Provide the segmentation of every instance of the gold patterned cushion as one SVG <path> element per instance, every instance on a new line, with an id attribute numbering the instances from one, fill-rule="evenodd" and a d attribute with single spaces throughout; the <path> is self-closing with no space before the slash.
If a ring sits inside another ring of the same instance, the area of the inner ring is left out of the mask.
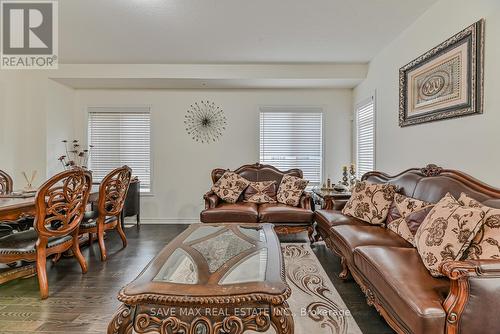
<path id="1" fill-rule="evenodd" d="M 293 176 L 289 175 L 285 175 L 282 179 L 277 194 L 277 201 L 280 203 L 292 206 L 298 206 L 302 195 L 309 182 L 309 181 Z"/>
<path id="2" fill-rule="evenodd" d="M 500 209 L 486 206 L 462 193 L 458 201 L 463 205 L 470 207 L 480 208 L 485 214 L 484 223 L 472 242 L 469 248 L 467 249 L 465 257 L 468 259 L 500 259 Z"/>
<path id="3" fill-rule="evenodd" d="M 393 201 L 396 190 L 396 186 L 389 184 L 374 184 L 364 181 L 357 183 L 353 189 L 351 198 L 349 200 L 342 211 L 343 214 L 357 218 L 374 225 L 381 225 L 383 226 L 388 214 L 390 206 Z"/>
<path id="4" fill-rule="evenodd" d="M 264 181 L 262 182 L 251 182 L 247 188 L 244 193 L 244 201 L 246 202 L 259 203 L 257 204 L 264 203 L 276 203 L 276 181 Z"/>
<path id="5" fill-rule="evenodd" d="M 226 171 L 216 183 L 212 187 L 212 191 L 219 197 L 223 200 L 229 203 L 236 203 L 238 199 L 242 193 L 247 187 L 251 182 L 247 180 L 234 172 Z"/>
<path id="6" fill-rule="evenodd" d="M 415 246 L 414 236 L 419 225 L 420 225 L 427 214 L 429 209 L 433 204 L 399 194 L 396 193 L 387 218 L 386 223 L 388 229 L 394 232 Z M 422 211 L 426 211 L 425 215 L 417 214 Z"/>
<path id="7" fill-rule="evenodd" d="M 485 214 L 481 209 L 463 206 L 449 193 L 437 203 L 424 220 L 420 226 L 415 236 L 416 247 L 425 265 L 430 272 L 432 276 L 437 277 L 442 276 L 440 269 L 441 264 L 448 261 L 455 261 L 460 259 L 480 229 L 482 225 Z"/>

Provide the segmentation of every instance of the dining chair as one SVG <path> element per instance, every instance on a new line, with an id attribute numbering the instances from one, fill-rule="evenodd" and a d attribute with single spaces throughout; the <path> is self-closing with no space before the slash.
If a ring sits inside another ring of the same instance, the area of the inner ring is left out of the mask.
<path id="1" fill-rule="evenodd" d="M 0 195 L 4 195 L 8 194 L 12 192 L 13 184 L 12 178 L 5 172 L 1 170 L 0 171 Z M 0 222 L 0 237 L 1 237 L 12 234 L 14 230 L 13 227 L 1 221 Z"/>
<path id="2" fill-rule="evenodd" d="M 33 229 L 12 234 L 0 239 L 0 263 L 12 263 L 18 261 L 36 262 L 36 267 L 41 298 L 46 299 L 49 294 L 46 267 L 46 261 L 49 256 L 53 255 L 57 256 L 62 253 L 71 249 L 79 263 L 83 273 L 87 273 L 87 264 L 80 251 L 78 229 L 84 215 L 92 184 L 92 177 L 90 172 L 79 169 L 75 169 L 57 174 L 44 183 L 37 192 L 35 201 L 36 205 L 36 215 Z"/>
<path id="3" fill-rule="evenodd" d="M 99 196 L 97 206 L 97 210 L 90 211 L 85 214 L 84 220 L 80 226 L 80 234 L 89 234 L 89 244 L 92 246 L 93 234 L 97 234 L 101 255 L 101 260 L 105 262 L 107 255 L 104 239 L 104 233 L 109 230 L 116 229 L 123 243 L 123 247 L 127 247 L 127 240 L 121 222 L 121 215 L 131 180 L 132 169 L 127 166 L 123 166 L 112 171 L 101 181 L 99 188 Z"/>
<path id="4" fill-rule="evenodd" d="M 5 172 L 1 170 L 0 171 L 0 195 L 5 195 L 11 193 L 13 190 L 13 181 L 11 177 Z"/>
<path id="5" fill-rule="evenodd" d="M 33 227 L 34 217 L 28 215 L 24 215 L 16 220 L 0 221 L 0 237 L 8 235 L 14 233 L 14 231 L 21 231 L 29 229 L 27 228 Z M 0 195 L 10 195 L 13 191 L 13 181 L 11 177 L 4 171 L 0 170 Z"/>

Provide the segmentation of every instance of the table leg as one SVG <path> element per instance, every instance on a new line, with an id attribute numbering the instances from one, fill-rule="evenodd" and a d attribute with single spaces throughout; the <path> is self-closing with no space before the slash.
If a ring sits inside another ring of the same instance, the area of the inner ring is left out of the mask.
<path id="1" fill-rule="evenodd" d="M 277 334 L 294 334 L 294 322 L 292 313 L 287 302 L 285 302 L 282 304 L 277 306 L 273 306 L 271 317 L 272 324 Z"/>
<path id="2" fill-rule="evenodd" d="M 107 334 L 131 334 L 133 327 L 133 320 L 135 308 L 131 306 L 124 304 L 118 309 L 108 326 Z"/>

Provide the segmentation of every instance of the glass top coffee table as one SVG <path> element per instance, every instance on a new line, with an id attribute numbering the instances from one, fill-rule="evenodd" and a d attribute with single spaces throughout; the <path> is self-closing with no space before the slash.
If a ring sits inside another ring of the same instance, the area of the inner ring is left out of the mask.
<path id="1" fill-rule="evenodd" d="M 132 333 L 132 329 L 137 333 L 180 333 L 187 334 L 232 333 L 237 334 L 249 330 L 264 332 L 273 326 L 277 333 L 293 333 L 293 318 L 286 301 L 290 294 L 290 290 L 285 280 L 282 256 L 280 244 L 272 224 L 193 224 L 170 243 L 153 259 L 137 278 L 120 291 L 118 299 L 123 303 L 108 326 L 108 334 L 121 333 Z"/>

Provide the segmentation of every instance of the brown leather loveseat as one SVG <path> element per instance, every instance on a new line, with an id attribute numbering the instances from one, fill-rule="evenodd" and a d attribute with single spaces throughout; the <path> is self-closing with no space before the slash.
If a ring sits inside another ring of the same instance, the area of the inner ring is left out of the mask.
<path id="1" fill-rule="evenodd" d="M 313 204 L 311 196 L 306 192 L 301 196 L 299 206 L 295 207 L 279 203 L 273 204 L 267 203 L 263 204 L 259 204 L 243 202 L 241 197 L 235 204 L 223 202 L 214 192 L 210 191 L 204 195 L 205 204 L 205 208 L 200 215 L 201 222 L 208 223 L 274 223 L 277 233 L 292 233 L 307 230 L 311 241 L 314 230 L 312 225 L 314 216 L 313 209 Z M 293 169 L 283 172 L 270 165 L 264 165 L 258 163 L 251 165 L 245 165 L 233 171 L 246 179 L 253 182 L 270 181 L 276 181 L 276 186 L 279 186 L 284 175 L 290 175 L 302 178 L 303 174 L 301 170 L 297 169 Z M 227 170 L 218 168 L 213 170 L 211 174 L 212 181 L 214 185 Z"/>
<path id="2" fill-rule="evenodd" d="M 386 228 L 371 225 L 355 218 L 343 215 L 340 211 L 330 210 L 318 210 L 315 214 L 317 229 L 329 247 L 340 256 L 343 267 L 340 277 L 346 279 L 351 275 L 366 294 L 368 303 L 375 306 L 391 327 L 399 333 L 411 333 L 428 334 L 447 333 L 476 334 L 500 333 L 500 260 L 472 260 L 447 262 L 443 264 L 441 271 L 446 277 L 442 278 L 433 278 L 424 265 L 416 249 L 405 240 Z M 434 165 L 430 165 L 425 168 L 407 170 L 396 176 L 391 176 L 377 172 L 371 172 L 364 175 L 363 179 L 373 183 L 383 183 L 387 182 L 397 185 L 403 195 L 429 202 L 438 202 L 448 191 L 457 198 L 462 192 L 490 207 L 500 208 L 500 190 L 491 187 L 459 171 L 442 169 Z"/>

